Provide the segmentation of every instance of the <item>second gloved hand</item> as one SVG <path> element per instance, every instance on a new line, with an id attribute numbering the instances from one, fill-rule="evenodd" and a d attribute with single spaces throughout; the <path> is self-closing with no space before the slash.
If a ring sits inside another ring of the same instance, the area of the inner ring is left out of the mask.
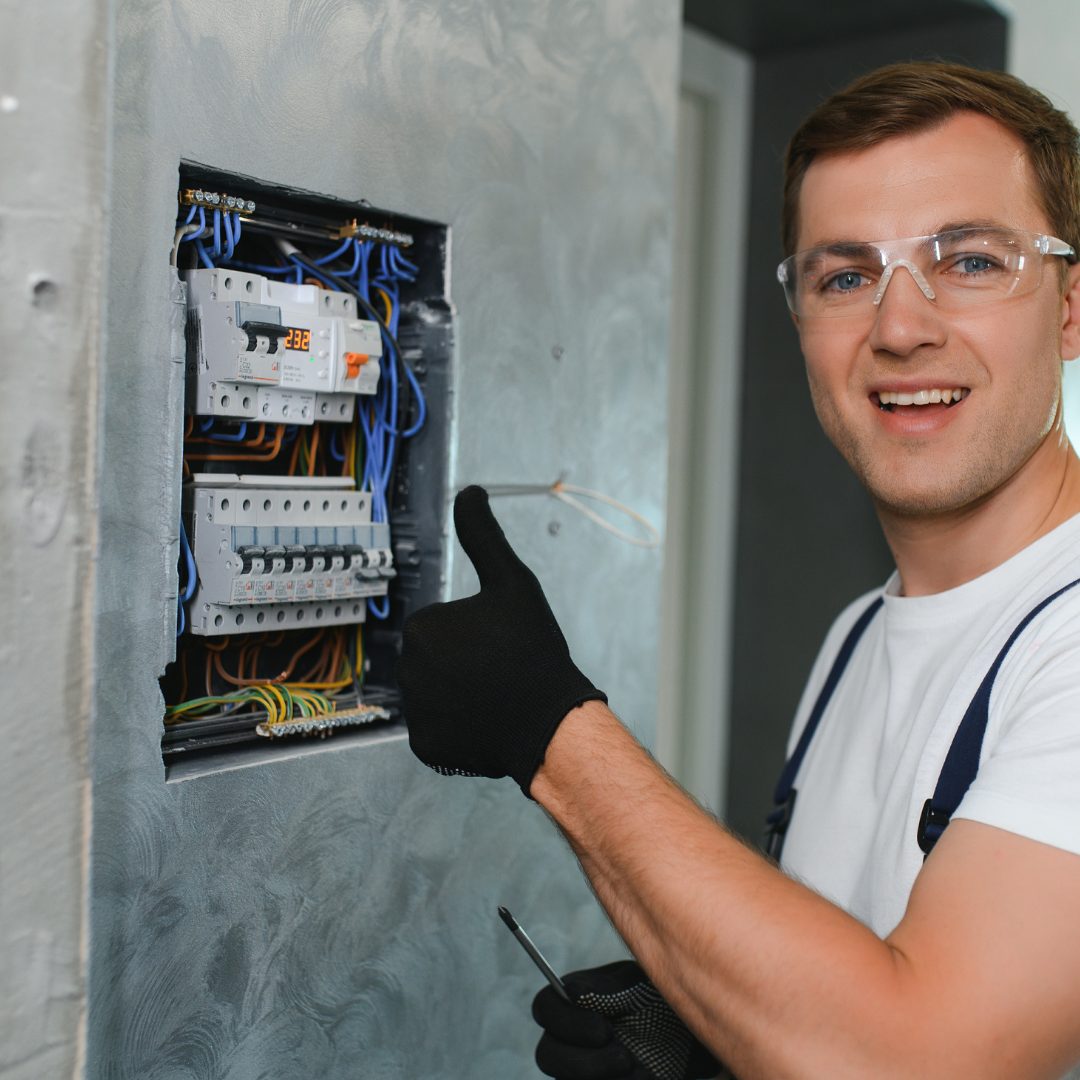
<path id="1" fill-rule="evenodd" d="M 534 574 L 515 554 L 489 508 L 487 492 L 476 486 L 463 489 L 455 500 L 454 517 L 457 534 L 478 575 L 481 590 L 476 595 L 422 609 L 405 621 L 402 653 L 396 672 L 403 694 L 403 707 L 411 748 L 421 761 L 443 774 L 513 776 L 526 794 L 557 726 L 569 711 L 588 700 L 607 698 L 574 666 L 565 640 Z"/>
<path id="2" fill-rule="evenodd" d="M 533 1001 L 533 1017 L 545 1029 L 536 1051 L 536 1063 L 543 1073 L 561 1080 L 695 1080 L 716 1076 L 722 1067 L 667 1004 L 636 962 L 627 960 L 569 974 L 563 980 L 574 1004 L 569 1006 L 550 986 L 541 990 Z"/>

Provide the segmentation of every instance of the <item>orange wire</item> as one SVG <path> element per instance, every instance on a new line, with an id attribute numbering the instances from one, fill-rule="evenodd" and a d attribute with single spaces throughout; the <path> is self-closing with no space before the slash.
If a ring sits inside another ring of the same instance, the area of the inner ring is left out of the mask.
<path id="1" fill-rule="evenodd" d="M 297 677 L 300 681 L 310 681 L 325 669 L 331 646 L 330 640 L 326 640 L 318 656 L 315 660 L 312 665 L 304 674 Z"/>
<path id="2" fill-rule="evenodd" d="M 257 676 L 254 653 L 259 647 L 254 648 L 249 644 L 244 646 L 238 663 L 239 669 L 238 675 L 232 675 L 224 669 L 220 651 L 214 653 L 213 662 L 218 674 L 227 682 L 235 686 L 247 686 L 259 684 L 271 684 L 284 682 L 289 678 L 297 661 L 321 640 L 325 632 L 320 629 L 307 643 L 294 653 L 286 669 L 273 677 Z M 244 666 L 249 657 L 251 661 L 251 677 L 244 677 Z"/>
<path id="3" fill-rule="evenodd" d="M 376 287 L 375 289 L 381 296 L 386 307 L 386 314 L 383 322 L 389 327 L 393 313 L 392 302 L 389 296 L 383 289 Z"/>
<path id="4" fill-rule="evenodd" d="M 221 461 L 267 461 L 276 458 L 280 452 L 284 433 L 284 425 L 278 425 L 270 452 L 262 455 L 248 454 L 192 453 L 186 456 L 192 460 Z"/>
<path id="5" fill-rule="evenodd" d="M 354 470 L 356 429 L 355 424 L 350 424 L 347 428 L 345 461 L 343 467 L 343 476 L 352 476 Z"/>
<path id="6" fill-rule="evenodd" d="M 313 429 L 308 449 L 308 476 L 315 476 L 316 454 L 319 443 L 320 427 L 316 424 Z"/>
<path id="7" fill-rule="evenodd" d="M 301 447 L 301 441 L 304 436 L 302 432 L 297 434 L 287 471 L 289 476 L 296 475 L 296 471 Z"/>

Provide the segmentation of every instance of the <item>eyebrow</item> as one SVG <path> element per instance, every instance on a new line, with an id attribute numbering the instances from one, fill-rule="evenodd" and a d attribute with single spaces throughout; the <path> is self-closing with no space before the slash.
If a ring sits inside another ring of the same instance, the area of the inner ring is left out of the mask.
<path id="1" fill-rule="evenodd" d="M 878 260 L 878 245 L 874 243 L 848 240 L 835 240 L 812 246 L 807 251 L 807 257 L 801 264 L 802 273 L 811 272 L 828 256 L 843 258 Z M 981 219 L 952 221 L 944 223 L 932 232 L 925 235 L 929 238 L 945 236 L 952 233 L 963 232 L 977 236 L 997 237 L 1016 230 L 993 219 Z"/>
<path id="2" fill-rule="evenodd" d="M 880 263 L 881 259 L 877 246 L 871 243 L 852 241 L 836 241 L 834 242 L 815 246 L 807 251 L 806 256 L 799 264 L 800 272 L 804 274 L 811 273 L 817 269 L 827 256 L 856 260 L 869 260 Z"/>

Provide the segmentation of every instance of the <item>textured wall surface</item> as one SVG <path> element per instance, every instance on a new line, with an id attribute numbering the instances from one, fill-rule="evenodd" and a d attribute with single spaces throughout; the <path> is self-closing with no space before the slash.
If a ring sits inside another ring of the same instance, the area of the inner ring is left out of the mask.
<path id="1" fill-rule="evenodd" d="M 74 1075 L 79 1056 L 84 1005 L 84 948 L 87 741 L 89 692 L 96 380 L 100 362 L 100 259 L 104 222 L 107 3 L 102 0 L 25 4 L 0 0 L 0 421 L 0 552 L 5 568 L 0 614 L 0 667 L 5 705 L 0 721 L 0 1073 L 3 1080 L 37 1080 Z"/>
<path id="2" fill-rule="evenodd" d="M 561 969 L 611 959 L 618 947 L 559 837 L 511 783 L 439 778 L 415 762 L 403 741 L 326 753 L 167 786 L 158 752 L 162 708 L 156 678 L 172 653 L 182 373 L 169 332 L 171 236 L 180 157 L 444 221 L 452 227 L 452 298 L 458 310 L 455 481 L 549 481 L 558 474 L 617 495 L 659 524 L 665 498 L 665 379 L 679 9 L 673 0 L 446 0 L 297 0 L 234 6 L 202 0 L 128 0 L 117 14 L 98 601 L 88 1075 L 97 1078 L 252 1080 L 263 1077 L 508 1078 L 535 1076 L 528 1004 L 539 977 L 494 916 L 498 902 L 514 910 Z M 650 737 L 655 690 L 660 554 L 626 546 L 551 502 L 508 499 L 497 506 L 511 539 L 543 580 L 577 658 L 635 729 Z M 451 580 L 455 594 L 472 587 L 460 557 Z"/>

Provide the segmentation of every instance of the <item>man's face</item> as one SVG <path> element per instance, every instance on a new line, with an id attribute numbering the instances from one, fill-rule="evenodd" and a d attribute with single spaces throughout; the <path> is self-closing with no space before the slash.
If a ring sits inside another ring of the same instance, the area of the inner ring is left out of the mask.
<path id="1" fill-rule="evenodd" d="M 1061 334 L 1065 311 L 1056 259 L 1047 259 L 1038 291 L 944 317 L 903 268 L 895 272 L 877 308 L 865 317 L 803 318 L 798 326 L 813 402 L 823 428 L 883 510 L 905 515 L 935 514 L 963 508 L 1001 488 L 1036 454 L 1059 415 Z M 843 240 L 875 241 L 925 235 L 972 222 L 1048 234 L 1052 230 L 1038 202 L 1034 178 L 1022 143 L 998 123 L 976 114 L 960 113 L 936 128 L 918 134 L 893 138 L 869 150 L 824 156 L 810 166 L 801 189 L 799 249 Z M 964 391 L 959 403 L 880 407 L 880 392 Z"/>

